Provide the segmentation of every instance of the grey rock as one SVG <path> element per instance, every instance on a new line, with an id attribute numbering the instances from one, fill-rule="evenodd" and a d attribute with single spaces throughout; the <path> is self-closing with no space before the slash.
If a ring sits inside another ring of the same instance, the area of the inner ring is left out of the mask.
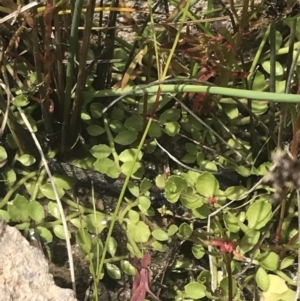
<path id="1" fill-rule="evenodd" d="M 63 289 L 56 286 L 51 275 L 48 270 L 48 264 L 40 250 L 31 246 L 18 230 L 7 225 L 0 218 L 0 301 L 76 301 L 72 290 L 68 289 Z"/>

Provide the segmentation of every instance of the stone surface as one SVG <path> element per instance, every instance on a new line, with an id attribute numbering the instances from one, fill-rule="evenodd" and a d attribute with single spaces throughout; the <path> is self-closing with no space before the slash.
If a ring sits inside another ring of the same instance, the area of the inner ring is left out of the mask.
<path id="1" fill-rule="evenodd" d="M 0 219 L 0 301 L 75 301 L 77 300 L 71 290 L 57 287 L 54 283 L 52 275 L 48 271 L 48 265 L 43 255 L 39 249 L 31 246 L 18 230 L 5 224 L 3 220 Z"/>

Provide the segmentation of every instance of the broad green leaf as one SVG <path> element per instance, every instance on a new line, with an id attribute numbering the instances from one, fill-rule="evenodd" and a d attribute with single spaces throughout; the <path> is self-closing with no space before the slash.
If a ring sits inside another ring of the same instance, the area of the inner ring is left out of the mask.
<path id="1" fill-rule="evenodd" d="M 18 194 L 17 194 L 12 202 L 12 204 L 10 205 L 8 205 L 8 212 L 10 216 L 10 218 L 14 221 L 20 222 L 24 222 L 28 221 L 29 217 L 29 203 L 27 199 L 25 197 Z"/>
<path id="2" fill-rule="evenodd" d="M 103 105 L 98 102 L 94 102 L 92 103 L 91 103 L 90 107 L 90 111 L 93 118 L 101 118 L 102 116 Z"/>
<path id="3" fill-rule="evenodd" d="M 162 130 L 160 126 L 156 123 L 152 122 L 152 123 L 148 132 L 148 136 L 152 138 L 159 138 L 161 136 L 162 132 Z"/>
<path id="4" fill-rule="evenodd" d="M 235 200 L 241 200 L 245 198 L 246 197 L 245 194 L 248 190 L 243 186 L 232 186 L 228 188 L 227 188 L 225 192 L 226 197 L 230 200 L 232 201 Z"/>
<path id="5" fill-rule="evenodd" d="M 76 235 L 76 242 L 80 247 L 84 254 L 89 254 L 91 250 L 92 243 L 91 241 L 91 237 L 87 230 L 83 228 L 79 228 L 79 229 Z"/>
<path id="6" fill-rule="evenodd" d="M 64 229 L 62 225 L 56 225 L 53 227 L 53 231 L 56 236 L 61 239 L 64 240 L 66 239 L 66 232 L 65 234 Z M 67 234 L 70 238 L 71 236 L 69 230 Z"/>
<path id="7" fill-rule="evenodd" d="M 252 229 L 248 231 L 241 240 L 239 246 L 240 251 L 241 249 L 242 254 L 244 254 L 249 251 L 253 249 L 258 242 L 260 237 L 260 231 L 253 229 Z"/>
<path id="8" fill-rule="evenodd" d="M 113 279 L 121 279 L 121 274 L 120 269 L 114 264 L 108 263 L 105 265 L 108 275 Z"/>
<path id="9" fill-rule="evenodd" d="M 177 226 L 173 224 L 174 225 L 170 225 L 170 227 L 168 229 L 168 236 L 173 236 L 178 231 L 178 227 Z"/>
<path id="10" fill-rule="evenodd" d="M 148 225 L 147 225 L 142 221 L 140 221 L 136 224 L 130 223 L 132 222 L 127 221 L 127 235 L 131 236 L 134 241 L 138 243 L 145 243 L 149 240 L 151 233 Z"/>
<path id="11" fill-rule="evenodd" d="M 152 186 L 152 184 L 150 180 L 146 178 L 144 178 L 141 183 L 140 185 L 140 189 L 141 193 L 145 193 L 145 192 L 149 191 L 149 190 Z"/>
<path id="12" fill-rule="evenodd" d="M 7 211 L 5 210 L 0 209 L 0 216 L 5 222 L 9 222 L 10 218 L 10 217 Z"/>
<path id="13" fill-rule="evenodd" d="M 185 240 L 189 238 L 192 234 L 193 230 L 192 229 L 188 224 L 184 222 L 185 223 L 182 223 L 179 227 L 177 234 L 180 239 Z"/>
<path id="14" fill-rule="evenodd" d="M 127 149 L 120 153 L 119 158 L 120 161 L 125 162 L 131 161 L 132 162 L 138 151 L 137 149 L 133 148 L 129 149 Z M 139 162 L 142 159 L 143 155 L 143 153 L 141 152 L 139 152 L 137 159 Z"/>
<path id="15" fill-rule="evenodd" d="M 219 189 L 219 184 L 217 180 L 212 174 L 205 172 L 198 177 L 196 184 L 196 189 L 199 194 L 204 196 L 205 197 L 210 197 L 214 196 Z"/>
<path id="16" fill-rule="evenodd" d="M 114 107 L 111 114 L 111 118 L 116 120 L 121 121 L 123 120 L 125 113 L 124 115 L 124 110 L 121 109 L 115 106 Z"/>
<path id="17" fill-rule="evenodd" d="M 193 245 L 192 250 L 192 252 L 194 256 L 196 259 L 200 259 L 205 255 L 205 251 L 203 246 L 198 244 L 194 244 L 196 245 Z"/>
<path id="18" fill-rule="evenodd" d="M 129 181 L 128 186 L 127 186 L 129 190 L 133 196 L 138 197 L 140 193 L 140 190 L 138 185 L 136 185 L 138 184 L 132 181 Z"/>
<path id="19" fill-rule="evenodd" d="M 100 234 L 103 230 L 105 228 L 108 226 L 107 223 L 108 219 L 107 215 L 98 213 L 96 215 L 94 214 L 90 214 L 86 216 L 85 220 L 87 224 L 87 226 L 86 228 L 89 232 L 97 234 Z"/>
<path id="20" fill-rule="evenodd" d="M 115 133 L 119 133 L 123 131 L 124 129 L 125 131 L 125 128 L 123 124 L 124 123 L 119 122 L 121 121 L 116 120 L 112 120 L 110 123 L 109 128 L 110 126 L 111 131 Z"/>
<path id="21" fill-rule="evenodd" d="M 117 135 L 114 139 L 114 142 L 118 144 L 126 146 L 126 145 L 130 145 L 132 143 L 137 139 L 137 132 L 135 131 L 128 130 L 124 130 L 118 134 Z"/>
<path id="22" fill-rule="evenodd" d="M 228 297 L 229 289 L 229 281 L 228 277 L 226 277 L 222 279 L 220 283 L 221 293 L 222 296 L 224 296 Z M 235 296 L 237 292 L 238 289 L 236 281 L 234 277 L 231 281 L 232 283 L 232 285 L 230 289 L 232 290 L 232 295 Z"/>
<path id="23" fill-rule="evenodd" d="M 125 274 L 132 276 L 135 276 L 136 272 L 136 268 L 132 266 L 128 260 L 122 260 L 121 263 L 121 267 Z"/>
<path id="24" fill-rule="evenodd" d="M 259 259 L 261 266 L 268 270 L 273 271 L 277 270 L 278 265 L 279 261 L 279 255 L 274 252 L 266 252 L 262 254 L 260 254 Z"/>
<path id="25" fill-rule="evenodd" d="M 159 123 L 164 124 L 168 122 L 174 122 L 179 120 L 181 114 L 181 110 L 177 109 L 168 109 L 161 114 L 159 118 Z"/>
<path id="26" fill-rule="evenodd" d="M 164 231 L 161 229 L 156 229 L 152 231 L 152 235 L 156 240 L 161 241 L 167 241 L 169 238 L 168 234 Z"/>
<path id="27" fill-rule="evenodd" d="M 151 206 L 151 201 L 149 200 L 150 199 L 144 196 L 140 196 L 142 197 L 139 197 L 139 208 L 144 212 L 148 210 Z"/>
<path id="28" fill-rule="evenodd" d="M 59 187 L 64 190 L 69 190 L 69 189 L 73 188 L 76 183 L 76 179 L 75 179 L 71 177 L 65 176 L 67 175 L 54 174 L 53 177 L 53 179 L 56 185 L 56 187 Z"/>
<path id="29" fill-rule="evenodd" d="M 96 159 L 101 159 L 109 157 L 111 153 L 111 148 L 108 146 L 104 144 L 100 144 L 92 147 L 90 151 L 93 157 L 98 158 Z"/>
<path id="30" fill-rule="evenodd" d="M 104 133 L 105 131 L 106 130 L 102 127 L 98 125 L 91 125 L 87 127 L 87 132 L 88 132 L 90 136 L 98 136 Z"/>
<path id="31" fill-rule="evenodd" d="M 160 252 L 164 252 L 164 245 L 158 241 L 154 241 L 151 243 L 151 247 L 156 251 Z"/>
<path id="32" fill-rule="evenodd" d="M 21 94 L 17 96 L 13 99 L 13 104 L 17 107 L 23 107 L 28 105 L 29 103 L 28 97 L 23 94 Z"/>
<path id="33" fill-rule="evenodd" d="M 0 162 L 2 162 L 6 160 L 7 158 L 7 153 L 4 147 L 0 146 Z"/>
<path id="34" fill-rule="evenodd" d="M 270 282 L 267 272 L 261 267 L 260 266 L 255 275 L 255 279 L 258 286 L 262 291 L 266 291 L 268 289 Z"/>
<path id="35" fill-rule="evenodd" d="M 43 207 L 39 202 L 35 201 L 31 201 L 29 204 L 29 214 L 32 219 L 38 223 L 40 223 L 43 219 L 44 221 L 45 215 L 44 209 Z"/>
<path id="36" fill-rule="evenodd" d="M 277 60 L 275 63 L 275 74 L 276 76 L 280 76 L 283 75 L 284 71 L 282 66 Z M 262 66 L 267 73 L 270 74 L 270 67 L 271 69 L 270 61 L 264 61 L 262 64 Z"/>
<path id="37" fill-rule="evenodd" d="M 41 237 L 44 243 L 51 243 L 53 240 L 53 236 L 51 232 L 51 231 L 44 227 L 40 226 L 38 226 L 37 229 L 38 232 L 40 237 Z"/>
<path id="38" fill-rule="evenodd" d="M 16 181 L 17 179 L 16 173 L 15 173 L 14 169 L 10 168 L 5 168 L 3 172 L 3 176 L 5 180 L 6 184 L 8 187 L 12 187 Z"/>
<path id="39" fill-rule="evenodd" d="M 292 256 L 288 256 L 286 257 L 281 261 L 279 269 L 282 270 L 294 264 L 295 258 Z"/>
<path id="40" fill-rule="evenodd" d="M 248 222 L 248 227 L 251 229 L 260 229 L 266 225 L 270 220 L 272 216 L 272 207 L 270 203 L 266 201 L 257 201 L 252 204 L 251 204 L 246 213 L 246 215 Z"/>
<path id="41" fill-rule="evenodd" d="M 101 173 L 106 174 L 107 174 L 107 170 L 111 167 L 115 166 L 115 162 L 112 160 L 107 158 L 103 158 L 101 159 L 97 159 L 95 163 L 94 164 L 95 170 Z"/>
<path id="42" fill-rule="evenodd" d="M 126 120 L 124 124 L 127 129 L 130 130 L 138 132 L 142 131 L 144 125 L 143 124 L 143 119 L 140 117 L 136 115 L 133 115 Z"/>
<path id="43" fill-rule="evenodd" d="M 48 205 L 48 210 L 51 215 L 57 219 L 60 219 L 60 212 L 58 206 L 55 202 L 49 202 Z"/>
<path id="44" fill-rule="evenodd" d="M 47 184 L 43 184 L 40 188 L 40 190 L 45 197 L 51 200 L 56 200 L 56 197 L 52 187 L 51 183 L 45 183 Z M 56 187 L 57 193 L 58 193 L 58 197 L 61 198 L 65 193 L 64 189 L 60 188 L 61 187 Z"/>
<path id="45" fill-rule="evenodd" d="M 134 175 L 139 169 L 144 169 L 143 165 L 139 162 L 136 162 L 134 165 L 133 169 L 132 169 L 133 161 L 129 161 L 124 163 L 121 165 L 121 170 L 124 175 L 128 176 L 130 173 L 130 175 Z M 132 171 L 132 174 L 131 172 Z"/>
<path id="46" fill-rule="evenodd" d="M 238 222 L 238 218 L 229 212 L 224 212 L 223 216 L 223 220 L 226 228 L 232 233 L 237 233 L 240 229 L 239 223 Z"/>
<path id="47" fill-rule="evenodd" d="M 113 257 L 115 256 L 117 250 L 118 244 L 115 238 L 114 237 L 110 237 L 109 240 L 107 250 L 109 254 Z"/>
<path id="48" fill-rule="evenodd" d="M 187 296 L 192 299 L 201 299 L 205 297 L 206 295 L 206 287 L 202 283 L 196 282 L 191 282 L 186 285 L 185 284 L 184 290 Z"/>
<path id="49" fill-rule="evenodd" d="M 165 130 L 166 134 L 172 137 L 176 136 L 179 133 L 180 129 L 181 128 L 179 123 L 177 122 L 167 122 L 169 123 L 165 123 Z"/>
<path id="50" fill-rule="evenodd" d="M 137 212 L 133 210 L 129 210 L 128 215 L 128 216 L 130 220 L 133 224 L 137 224 L 140 219 L 140 217 L 138 213 L 139 212 Z"/>
<path id="51" fill-rule="evenodd" d="M 21 164 L 25 166 L 29 166 L 33 165 L 36 161 L 34 157 L 30 155 L 26 154 L 25 154 L 17 158 L 17 159 Z"/>

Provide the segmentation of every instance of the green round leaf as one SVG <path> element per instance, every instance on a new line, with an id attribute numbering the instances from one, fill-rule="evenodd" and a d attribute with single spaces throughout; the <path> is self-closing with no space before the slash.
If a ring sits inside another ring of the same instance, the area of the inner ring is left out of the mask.
<path id="1" fill-rule="evenodd" d="M 28 221 L 29 217 L 29 203 L 27 199 L 25 197 L 18 194 L 17 194 L 14 199 L 12 203 L 12 205 L 8 205 L 8 212 L 10 216 L 11 220 L 19 222 L 24 222 Z"/>
<path id="2" fill-rule="evenodd" d="M 54 182 L 57 188 L 58 187 L 59 187 L 64 190 L 68 190 L 72 188 L 73 188 L 76 183 L 76 179 L 66 176 L 67 175 L 54 174 L 53 177 Z"/>
<path id="3" fill-rule="evenodd" d="M 191 227 L 186 223 L 182 223 L 179 227 L 177 235 L 183 240 L 184 240 L 188 239 L 191 235 L 193 231 Z"/>
<path id="4" fill-rule="evenodd" d="M 89 135 L 94 136 L 98 136 L 104 133 L 105 131 L 106 130 L 102 127 L 98 125 L 91 125 L 87 127 L 87 133 L 88 131 Z"/>
<path id="5" fill-rule="evenodd" d="M 282 66 L 277 60 L 275 63 L 275 75 L 278 76 L 279 76 L 283 75 L 284 71 Z M 271 66 L 271 65 L 270 61 L 264 61 L 262 64 L 262 66 L 267 73 L 270 74 Z"/>
<path id="6" fill-rule="evenodd" d="M 117 266 L 113 264 L 108 263 L 104 266 L 106 266 L 106 269 L 109 276 L 113 279 L 121 279 L 121 274 L 120 270 Z"/>
<path id="7" fill-rule="evenodd" d="M 196 259 L 200 259 L 205 255 L 205 251 L 203 246 L 201 245 L 193 245 L 192 250 L 192 252 Z"/>
<path id="8" fill-rule="evenodd" d="M 162 132 L 161 127 L 156 123 L 152 122 L 152 123 L 148 132 L 148 136 L 152 138 L 159 138 L 161 136 Z"/>
<path id="9" fill-rule="evenodd" d="M 138 152 L 138 150 L 133 148 L 125 150 L 119 155 L 119 160 L 123 162 L 133 161 L 134 159 L 134 158 Z M 143 154 L 142 152 L 139 152 L 137 159 L 139 162 L 142 158 Z"/>
<path id="10" fill-rule="evenodd" d="M 260 231 L 253 229 L 251 229 L 251 230 L 247 232 L 241 240 L 239 246 L 240 249 L 243 254 L 253 249 L 258 241 L 259 241 L 260 235 Z"/>
<path id="11" fill-rule="evenodd" d="M 152 184 L 150 180 L 146 178 L 144 178 L 141 183 L 140 188 L 141 193 L 144 193 L 148 191 L 152 186 Z"/>
<path id="12" fill-rule="evenodd" d="M 155 250 L 159 252 L 164 252 L 164 248 L 163 244 L 158 241 L 153 241 L 151 244 L 151 245 L 153 248 Z"/>
<path id="13" fill-rule="evenodd" d="M 166 134 L 172 137 L 176 136 L 179 133 L 180 129 L 181 128 L 179 123 L 177 122 L 167 122 L 169 123 L 165 123 L 165 130 Z"/>
<path id="14" fill-rule="evenodd" d="M 137 139 L 137 132 L 135 131 L 128 130 L 124 130 L 117 134 L 117 135 L 114 140 L 115 143 L 126 146 L 126 145 L 130 145 L 132 143 Z"/>
<path id="15" fill-rule="evenodd" d="M 43 207 L 39 202 L 35 201 L 31 201 L 29 204 L 29 213 L 30 217 L 38 223 L 40 223 L 43 219 L 44 221 L 45 215 L 44 209 Z"/>
<path id="16" fill-rule="evenodd" d="M 118 247 L 117 240 L 116 242 L 115 238 L 111 237 L 110 236 L 108 244 L 108 248 L 107 250 L 112 257 L 114 257 L 117 250 L 117 245 Z"/>
<path id="17" fill-rule="evenodd" d="M 124 163 L 123 163 L 121 167 L 121 170 L 124 175 L 128 176 L 129 174 L 135 174 L 139 169 L 143 169 L 143 165 L 139 162 L 136 162 L 134 165 L 133 169 L 132 169 L 133 161 L 129 161 Z M 132 170 L 132 173 L 131 172 Z"/>
<path id="18" fill-rule="evenodd" d="M 274 252 L 267 252 L 263 254 L 259 255 L 260 261 L 261 266 L 268 270 L 273 271 L 277 270 L 278 265 L 279 261 L 279 255 Z"/>
<path id="19" fill-rule="evenodd" d="M 245 193 L 249 190 L 243 186 L 232 186 L 228 188 L 227 188 L 225 192 L 226 197 L 230 200 L 232 201 L 235 200 L 241 200 L 245 198 Z"/>
<path id="20" fill-rule="evenodd" d="M 280 268 L 278 269 L 282 270 L 294 264 L 295 260 L 296 259 L 292 256 L 287 256 L 289 257 L 286 257 L 282 260 L 280 264 Z"/>
<path id="21" fill-rule="evenodd" d="M 13 100 L 13 104 L 17 107 L 23 107 L 28 105 L 29 103 L 28 97 L 23 94 L 16 96 Z"/>
<path id="22" fill-rule="evenodd" d="M 48 205 L 48 209 L 50 214 L 54 217 L 58 219 L 60 219 L 60 212 L 58 206 L 55 202 L 49 202 Z"/>
<path id="23" fill-rule="evenodd" d="M 97 159 L 95 163 L 94 164 L 95 170 L 101 173 L 106 174 L 107 174 L 108 169 L 111 167 L 115 167 L 115 162 L 113 160 L 106 158 L 102 158 L 104 159 Z"/>
<path id="24" fill-rule="evenodd" d="M 46 228 L 41 226 L 38 226 L 37 229 L 38 232 L 40 237 L 41 237 L 44 243 L 51 243 L 53 240 L 53 236 L 51 232 Z"/>
<path id="25" fill-rule="evenodd" d="M 107 227 L 107 225 L 108 217 L 104 214 L 97 213 L 96 215 L 94 214 L 90 214 L 86 216 L 85 220 L 87 224 L 87 226 L 86 228 L 89 232 L 97 234 L 101 233 L 103 229 Z"/>
<path id="26" fill-rule="evenodd" d="M 140 221 L 136 224 L 134 224 L 130 222 L 127 222 L 127 235 L 131 237 L 132 237 L 133 240 L 138 243 L 144 243 L 148 242 L 149 238 L 151 234 L 150 230 L 148 225 L 141 221 Z"/>
<path id="27" fill-rule="evenodd" d="M 152 231 L 152 235 L 156 240 L 161 241 L 167 241 L 169 238 L 168 234 L 164 231 L 160 229 L 154 229 L 156 230 Z"/>
<path id="28" fill-rule="evenodd" d="M 56 200 L 56 197 L 51 183 L 47 183 L 43 185 L 40 188 L 41 193 L 47 198 L 51 200 Z M 56 187 L 57 193 L 58 193 L 58 197 L 61 198 L 65 193 L 64 189 L 60 188 L 61 187 Z"/>
<path id="29" fill-rule="evenodd" d="M 29 166 L 33 165 L 36 161 L 34 157 L 30 155 L 25 154 L 17 158 L 17 159 L 21 164 L 25 166 Z"/>
<path id="30" fill-rule="evenodd" d="M 224 278 L 223 278 L 220 283 L 221 292 L 222 296 L 228 297 L 228 292 L 229 288 L 228 281 L 229 283 L 228 278 L 228 277 Z M 232 293 L 234 297 L 237 291 L 237 283 L 235 279 L 233 277 L 232 282 Z"/>
<path id="31" fill-rule="evenodd" d="M 129 218 L 132 223 L 137 224 L 137 223 L 140 219 L 140 217 L 138 213 L 138 212 L 131 210 L 129 210 L 128 215 Z"/>
<path id="32" fill-rule="evenodd" d="M 225 212 L 223 215 L 223 219 L 226 227 L 231 233 L 237 233 L 240 229 L 238 221 L 238 218 L 234 216 L 234 215 L 229 212 Z"/>
<path id="33" fill-rule="evenodd" d="M 10 217 L 7 211 L 5 210 L 1 210 L 0 208 L 0 216 L 5 222 L 9 222 L 10 218 Z"/>
<path id="34" fill-rule="evenodd" d="M 178 231 L 178 227 L 177 226 L 173 224 L 174 225 L 170 225 L 170 227 L 168 229 L 168 236 L 173 236 Z"/>
<path id="35" fill-rule="evenodd" d="M 138 132 L 142 131 L 143 127 L 143 119 L 141 117 L 134 115 L 133 115 L 126 120 L 124 124 L 127 129 L 130 130 Z"/>
<path id="36" fill-rule="evenodd" d="M 7 153 L 4 147 L 0 146 L 0 162 L 2 162 L 6 160 L 7 158 Z"/>
<path id="37" fill-rule="evenodd" d="M 64 229 L 62 225 L 56 225 L 53 227 L 53 231 L 56 236 L 61 239 L 64 240 L 66 239 L 66 232 L 65 234 Z M 67 235 L 70 237 L 71 237 L 69 230 Z"/>
<path id="38" fill-rule="evenodd" d="M 92 147 L 90 151 L 93 157 L 98 158 L 96 159 L 101 159 L 109 157 L 111 153 L 111 148 L 108 146 L 104 144 L 100 144 Z"/>
<path id="39" fill-rule="evenodd" d="M 164 124 L 168 122 L 174 122 L 179 120 L 181 114 L 181 110 L 179 109 L 168 109 L 161 114 L 159 118 L 159 122 L 162 124 Z"/>
<path id="40" fill-rule="evenodd" d="M 17 177 L 15 171 L 11 168 L 5 168 L 3 172 L 3 176 L 5 180 L 6 184 L 8 187 L 12 187 L 16 181 L 17 179 Z"/>
<path id="41" fill-rule="evenodd" d="M 150 202 L 149 198 L 142 196 L 143 197 L 139 197 L 139 208 L 142 210 L 140 211 L 146 212 L 151 206 L 151 200 Z"/>
<path id="42" fill-rule="evenodd" d="M 196 282 L 191 282 L 186 285 L 185 284 L 184 290 L 186 294 L 189 298 L 196 299 L 200 299 L 205 297 L 206 295 L 206 287 L 202 283 Z"/>
<path id="43" fill-rule="evenodd" d="M 211 197 L 215 195 L 219 189 L 219 184 L 217 180 L 212 174 L 205 172 L 198 177 L 196 184 L 196 189 L 198 193 L 208 198 L 209 197 Z"/>
<path id="44" fill-rule="evenodd" d="M 93 102 L 90 106 L 90 111 L 93 118 L 100 118 L 102 117 L 102 113 L 103 105 L 97 102 Z"/>
<path id="45" fill-rule="evenodd" d="M 272 207 L 270 203 L 266 201 L 258 201 L 251 204 L 246 213 L 246 215 L 248 222 L 248 227 L 251 229 L 260 229 L 266 225 L 270 220 L 272 216 Z"/>
<path id="46" fill-rule="evenodd" d="M 266 271 L 261 267 L 257 270 L 257 271 L 255 275 L 255 279 L 258 286 L 262 291 L 266 291 L 268 288 L 270 283 L 268 275 Z"/>
<path id="47" fill-rule="evenodd" d="M 134 276 L 136 273 L 136 269 L 132 266 L 128 260 L 122 260 L 121 263 L 121 267 L 125 274 L 132 276 Z"/>

